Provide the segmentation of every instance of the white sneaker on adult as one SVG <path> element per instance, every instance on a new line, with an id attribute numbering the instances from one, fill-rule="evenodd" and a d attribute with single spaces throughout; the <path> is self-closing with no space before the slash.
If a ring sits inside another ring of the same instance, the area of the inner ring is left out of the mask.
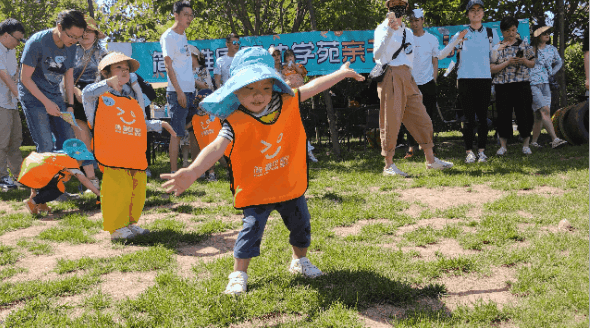
<path id="1" fill-rule="evenodd" d="M 308 158 L 313 162 L 318 162 L 318 160 L 311 151 L 310 149 L 308 152 Z"/>
<path id="2" fill-rule="evenodd" d="M 5 176 L 0 179 L 0 184 L 3 188 L 8 189 L 16 189 L 17 187 L 14 182 L 10 176 Z"/>
<path id="3" fill-rule="evenodd" d="M 146 177 L 150 178 L 151 176 L 152 178 L 152 174 L 150 169 L 148 167 L 145 172 L 146 172 Z"/>
<path id="4" fill-rule="evenodd" d="M 471 164 L 469 163 L 474 163 L 476 160 L 477 159 L 475 155 L 471 150 L 469 153 L 468 151 L 465 161 L 465 163 Z"/>
<path id="5" fill-rule="evenodd" d="M 483 151 L 482 151 L 478 153 L 478 161 L 479 163 L 483 163 L 487 162 L 488 157 L 487 157 Z"/>
<path id="6" fill-rule="evenodd" d="M 247 291 L 247 281 L 248 277 L 247 273 L 240 271 L 234 271 L 229 276 L 229 281 L 223 294 L 235 295 L 239 295 Z"/>
<path id="7" fill-rule="evenodd" d="M 559 138 L 555 138 L 551 143 L 551 146 L 553 149 L 558 148 L 558 147 L 567 143 L 568 142 Z"/>
<path id="8" fill-rule="evenodd" d="M 434 162 L 430 164 L 426 163 L 427 169 L 439 169 L 441 170 L 451 168 L 453 167 L 453 163 L 441 160 L 436 157 L 434 157 Z"/>
<path id="9" fill-rule="evenodd" d="M 145 235 L 149 234 L 150 231 L 147 229 L 142 228 L 136 224 L 129 224 L 127 228 L 132 231 L 132 232 L 135 236 L 140 235 Z"/>
<path id="10" fill-rule="evenodd" d="M 391 164 L 391 165 L 383 170 L 383 175 L 386 176 L 398 176 L 407 177 L 408 175 L 408 174 L 398 169 L 395 164 Z"/>
<path id="11" fill-rule="evenodd" d="M 527 155 L 531 155 L 532 153 L 531 149 L 529 148 L 531 147 L 523 147 L 522 150 L 523 154 Z"/>
<path id="12" fill-rule="evenodd" d="M 128 227 L 122 227 L 122 228 L 115 230 L 111 235 L 111 239 L 112 241 L 125 239 L 125 240 L 129 239 L 133 239 L 135 235 L 134 234 Z"/>
<path id="13" fill-rule="evenodd" d="M 292 259 L 289 269 L 289 272 L 293 274 L 300 274 L 308 278 L 317 278 L 323 274 L 321 270 L 320 270 L 314 265 L 310 262 L 308 258 L 304 257 L 298 259 Z"/>
<path id="14" fill-rule="evenodd" d="M 496 153 L 498 155 L 502 156 L 506 154 L 507 153 L 507 149 L 503 147 L 501 147 L 501 149 L 500 147 Z"/>
<path id="15" fill-rule="evenodd" d="M 100 192 L 100 180 L 99 182 L 98 178 L 94 178 L 96 179 L 90 179 L 90 180 L 94 187 L 98 189 Z M 85 194 L 92 193 L 93 193 L 92 190 L 88 189 L 84 192 Z"/>

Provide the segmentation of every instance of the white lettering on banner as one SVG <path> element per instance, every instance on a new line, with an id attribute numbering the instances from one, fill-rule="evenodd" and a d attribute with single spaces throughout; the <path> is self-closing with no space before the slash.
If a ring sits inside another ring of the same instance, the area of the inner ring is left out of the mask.
<path id="1" fill-rule="evenodd" d="M 295 53 L 296 59 L 300 64 L 305 65 L 308 63 L 308 59 L 312 59 L 316 58 L 314 53 L 313 55 L 312 50 L 315 49 L 315 45 L 311 41 L 306 43 L 304 42 L 299 43 L 301 44 L 293 43 L 292 48 L 293 52 Z"/>
<path id="2" fill-rule="evenodd" d="M 214 69 L 214 65 L 215 63 L 213 55 L 214 53 L 212 50 L 208 49 L 204 49 L 200 52 L 203 53 L 205 58 L 205 62 L 208 70 L 211 71 Z"/>
<path id="3" fill-rule="evenodd" d="M 280 51 L 281 54 L 281 56 L 284 51 L 289 49 L 289 47 L 288 46 L 281 43 L 280 43 L 277 45 L 271 44 L 269 47 L 270 50 L 270 47 L 274 47 L 275 49 Z"/>
<path id="4" fill-rule="evenodd" d="M 219 58 L 227 54 L 228 50 L 227 48 L 218 48 L 218 50 L 217 48 L 215 52 L 216 54 L 216 58 Z"/>
<path id="5" fill-rule="evenodd" d="M 164 58 L 162 52 L 160 52 L 154 51 L 152 55 L 152 62 L 153 60 L 152 66 L 153 70 L 152 74 L 153 74 L 152 78 L 164 78 L 165 76 L 166 71 Z"/>
<path id="6" fill-rule="evenodd" d="M 319 48 L 317 52 L 318 57 L 317 64 L 321 64 L 327 60 L 332 64 L 339 63 L 338 57 L 340 56 L 339 45 L 339 41 L 319 41 L 316 43 Z"/>

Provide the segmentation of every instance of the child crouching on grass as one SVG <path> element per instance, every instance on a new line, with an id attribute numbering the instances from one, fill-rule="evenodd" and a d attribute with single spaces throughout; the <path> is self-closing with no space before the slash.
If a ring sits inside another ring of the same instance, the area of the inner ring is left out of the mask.
<path id="1" fill-rule="evenodd" d="M 83 161 L 88 160 L 94 160 L 93 156 L 87 149 L 85 145 L 81 140 L 75 139 L 68 139 L 63 144 L 63 151 L 55 152 L 39 153 L 33 152 L 23 160 L 20 173 L 17 181 L 31 189 L 31 196 L 25 202 L 26 208 L 30 213 L 35 215 L 44 212 L 50 213 L 52 209 L 47 206 L 47 203 L 56 199 L 65 192 L 65 187 L 64 182 L 69 181 L 73 175 L 86 187 L 93 192 L 99 197 L 101 193 L 79 168 Z"/>
<path id="2" fill-rule="evenodd" d="M 145 154 L 147 147 L 147 131 L 160 131 L 164 128 L 172 135 L 176 135 L 168 123 L 157 120 L 146 120 L 144 111 L 137 100 L 143 94 L 136 94 L 131 85 L 130 77 L 139 67 L 139 62 L 121 53 L 114 52 L 107 55 L 99 62 L 98 69 L 103 79 L 84 88 L 82 97 L 86 115 L 94 136 L 92 143 L 96 160 L 104 170 L 101 191 L 101 208 L 103 219 L 103 230 L 111 232 L 111 240 L 124 239 L 131 239 L 138 235 L 144 235 L 150 232 L 138 226 L 137 223 L 145 203 L 147 179 L 146 173 L 147 163 Z"/>
<path id="3" fill-rule="evenodd" d="M 234 196 L 234 206 L 238 209 L 243 209 L 243 229 L 239 234 L 234 247 L 234 272 L 230 274 L 225 293 L 236 295 L 247 292 L 247 271 L 251 258 L 259 256 L 262 235 L 270 213 L 275 210 L 279 212 L 290 233 L 289 241 L 292 246 L 293 253 L 289 271 L 294 274 L 300 274 L 313 279 L 323 273 L 305 257 L 311 241 L 310 216 L 304 194 L 308 186 L 306 137 L 299 109 L 299 104 L 318 93 L 328 89 L 345 78 L 350 77 L 360 81 L 365 79 L 349 67 L 349 63 L 344 64 L 338 71 L 310 82 L 293 91 L 276 72 L 272 56 L 262 48 L 253 47 L 243 49 L 236 53 L 230 68 L 231 77 L 223 86 L 201 102 L 201 107 L 207 112 L 225 120 L 217 138 L 203 150 L 190 166 L 173 174 L 161 174 L 162 179 L 170 179 L 162 185 L 168 191 L 178 195 L 191 186 L 195 180 L 225 154 L 229 159 L 231 182 L 230 186 Z"/>

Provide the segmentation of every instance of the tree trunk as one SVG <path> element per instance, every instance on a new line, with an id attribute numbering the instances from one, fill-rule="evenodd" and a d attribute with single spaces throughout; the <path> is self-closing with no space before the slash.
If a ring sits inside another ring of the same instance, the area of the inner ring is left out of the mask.
<path id="1" fill-rule="evenodd" d="M 336 118 L 333 107 L 329 90 L 323 92 L 330 132 L 333 149 L 333 153 L 338 157 L 341 156 L 337 126 L 336 125 Z M 316 27 L 315 12 L 313 6 L 312 0 L 308 0 L 309 11 L 312 30 L 316 31 Z"/>
<path id="2" fill-rule="evenodd" d="M 558 24 L 559 44 L 558 51 L 561 58 L 565 58 L 564 55 L 566 39 L 565 36 L 565 31 L 564 4 L 564 0 L 557 0 L 557 18 Z M 567 96 L 566 85 L 565 68 L 562 68 L 557 74 L 557 78 L 559 83 L 560 89 L 560 107 L 567 107 Z"/>
<path id="3" fill-rule="evenodd" d="M 91 0 L 86 1 L 88 2 L 88 10 L 90 17 L 94 18 L 94 2 L 95 1 Z"/>

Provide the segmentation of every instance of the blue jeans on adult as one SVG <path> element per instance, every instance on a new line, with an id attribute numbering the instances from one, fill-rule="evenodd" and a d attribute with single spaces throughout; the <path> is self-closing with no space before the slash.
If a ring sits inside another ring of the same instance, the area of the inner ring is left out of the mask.
<path id="1" fill-rule="evenodd" d="M 166 96 L 167 101 L 170 107 L 169 107 L 171 120 L 170 124 L 177 135 L 180 138 L 184 137 L 186 129 L 185 127 L 187 123 L 186 122 L 187 117 L 193 105 L 195 97 L 195 92 L 184 92 L 186 99 L 187 105 L 186 109 L 178 104 L 177 93 L 172 91 L 167 91 Z"/>
<path id="2" fill-rule="evenodd" d="M 43 104 L 38 99 L 28 92 L 21 90 L 26 87 L 19 84 L 19 93 L 21 97 L 21 103 L 26 119 L 29 130 L 36 147 L 36 152 L 49 152 L 62 149 L 64 141 L 71 138 L 75 138 L 74 132 L 69 124 L 60 117 L 53 116 L 48 114 Z M 45 95 L 52 101 L 57 104 L 61 112 L 66 112 L 65 102 L 60 95 Z M 52 133 L 56 141 L 54 145 L 52 137 Z"/>

